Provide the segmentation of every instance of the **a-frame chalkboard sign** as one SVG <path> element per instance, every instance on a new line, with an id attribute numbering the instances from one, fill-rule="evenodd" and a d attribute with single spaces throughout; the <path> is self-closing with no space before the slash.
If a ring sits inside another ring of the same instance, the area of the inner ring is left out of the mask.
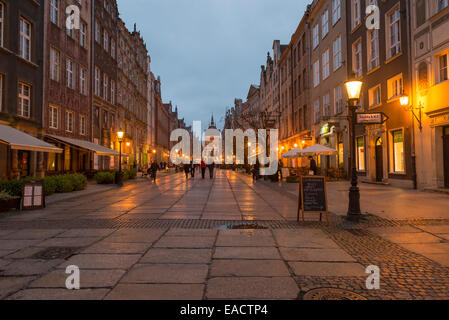
<path id="1" fill-rule="evenodd" d="M 319 176 L 302 176 L 300 180 L 299 191 L 299 196 L 298 211 L 297 220 L 299 223 L 300 217 L 300 210 L 302 214 L 302 221 L 305 222 L 305 213 L 312 213 L 320 214 L 320 223 L 322 220 L 322 215 L 325 214 L 327 223 L 329 223 L 328 212 L 327 194 L 326 181 L 325 177 Z"/>

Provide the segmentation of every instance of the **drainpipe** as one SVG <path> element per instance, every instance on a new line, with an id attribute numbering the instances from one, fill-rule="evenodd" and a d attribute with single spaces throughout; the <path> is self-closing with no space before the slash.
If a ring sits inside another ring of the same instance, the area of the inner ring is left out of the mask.
<path id="1" fill-rule="evenodd" d="M 406 5 L 407 33 L 408 48 L 409 52 L 408 66 L 409 71 L 408 73 L 410 88 L 410 102 L 413 108 L 414 104 L 413 95 L 414 91 L 413 82 L 413 78 L 412 73 L 413 75 L 412 53 L 411 46 L 412 48 L 411 25 L 411 9 L 409 1 L 405 1 Z M 412 170 L 412 174 L 413 186 L 415 190 L 418 189 L 417 180 L 416 155 L 415 129 L 415 120 L 413 114 L 411 116 L 412 123 L 411 121 L 411 154 Z"/>

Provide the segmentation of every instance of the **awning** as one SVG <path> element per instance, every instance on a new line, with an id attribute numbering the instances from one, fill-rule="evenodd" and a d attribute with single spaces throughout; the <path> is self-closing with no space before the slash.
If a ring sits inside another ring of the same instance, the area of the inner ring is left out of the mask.
<path id="1" fill-rule="evenodd" d="M 119 156 L 119 152 L 113 150 L 103 146 L 87 141 L 58 136 L 50 135 L 46 135 L 46 137 L 68 144 L 84 149 L 95 152 L 97 155 L 104 156 Z"/>
<path id="2" fill-rule="evenodd" d="M 58 153 L 62 153 L 63 150 L 43 141 L 14 128 L 10 126 L 4 125 L 0 125 L 0 141 L 9 145 L 10 145 L 11 149 L 17 150 L 34 151 L 39 152 Z"/>

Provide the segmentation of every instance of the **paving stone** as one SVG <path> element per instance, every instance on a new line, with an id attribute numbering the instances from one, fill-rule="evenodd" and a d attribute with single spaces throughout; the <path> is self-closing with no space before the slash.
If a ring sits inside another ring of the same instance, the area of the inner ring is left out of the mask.
<path id="1" fill-rule="evenodd" d="M 130 254 L 134 253 L 136 254 L 141 253 L 145 253 L 151 245 L 151 243 L 118 243 L 103 241 L 94 244 L 83 251 L 81 253 L 100 254 Z"/>
<path id="2" fill-rule="evenodd" d="M 432 235 L 427 233 L 422 232 L 420 233 L 402 233 L 382 234 L 381 236 L 386 239 L 395 243 L 400 244 L 415 244 L 436 243 L 440 243 L 441 239 Z"/>
<path id="3" fill-rule="evenodd" d="M 5 298 L 9 295 L 25 287 L 28 283 L 34 279 L 34 277 L 4 277 L 0 276 L 0 299 L 4 299 Z"/>
<path id="4" fill-rule="evenodd" d="M 19 250 L 35 244 L 40 242 L 40 240 L 0 240 L 0 248 L 3 250 Z"/>
<path id="5" fill-rule="evenodd" d="M 44 249 L 41 247 L 28 247 L 18 251 L 14 251 L 14 253 L 12 253 L 6 256 L 7 259 L 23 259 L 30 258 L 36 254 L 37 253 L 42 251 Z"/>
<path id="6" fill-rule="evenodd" d="M 13 262 L 10 260 L 8 260 L 0 259 L 0 270 L 5 267 L 11 263 Z"/>
<path id="7" fill-rule="evenodd" d="M 281 254 L 285 260 L 290 261 L 311 261 L 334 262 L 355 262 L 356 260 L 348 254 L 342 249 L 314 249 L 292 248 L 280 248 Z"/>
<path id="8" fill-rule="evenodd" d="M 209 280 L 207 285 L 206 296 L 207 299 L 215 299 L 232 300 L 236 299 L 255 300 L 260 300 L 264 299 L 269 300 L 298 299 L 299 289 L 296 283 L 292 278 L 288 277 L 260 278 L 244 278 L 226 277 L 224 278 L 214 278 Z"/>
<path id="9" fill-rule="evenodd" d="M 80 269 L 80 289 L 95 288 L 106 288 L 115 286 L 123 275 L 125 274 L 126 270 L 84 270 Z M 58 269 L 32 282 L 29 286 L 29 288 L 66 288 L 66 280 L 69 275 L 67 275 L 64 269 Z"/>
<path id="10" fill-rule="evenodd" d="M 149 250 L 147 254 L 138 262 L 141 263 L 171 263 L 173 264 L 178 263 L 182 263 L 186 264 L 190 263 L 199 264 L 206 264 L 211 262 L 212 253 L 212 249 L 158 249 L 154 248 L 154 249 Z"/>
<path id="11" fill-rule="evenodd" d="M 374 233 L 379 235 L 383 234 L 400 233 L 419 233 L 423 231 L 419 229 L 412 226 L 396 226 L 394 227 L 379 227 L 369 228 L 368 230 Z"/>
<path id="12" fill-rule="evenodd" d="M 302 229 L 298 230 L 276 230 L 273 232 L 276 240 L 279 246 L 282 247 L 307 248 L 339 248 L 337 244 L 326 235 L 323 231 L 314 229 Z"/>
<path id="13" fill-rule="evenodd" d="M 416 253 L 425 255 L 426 254 L 445 254 L 443 253 L 449 254 L 449 243 L 429 243 L 427 244 L 401 244 L 401 246 L 411 251 Z"/>
<path id="14" fill-rule="evenodd" d="M 245 259 L 268 260 L 274 260 L 281 259 L 277 248 L 273 247 L 217 247 L 214 254 L 214 259 Z"/>
<path id="15" fill-rule="evenodd" d="M 153 247 L 160 248 L 212 248 L 215 241 L 215 237 L 171 237 L 165 236 L 159 240 Z"/>
<path id="16" fill-rule="evenodd" d="M 15 250 L 4 250 L 0 249 L 0 258 L 7 256 L 17 251 Z"/>
<path id="17" fill-rule="evenodd" d="M 144 230 L 138 229 L 123 229 L 117 231 L 111 235 L 104 239 L 104 241 L 112 242 L 131 243 L 151 243 L 156 241 L 165 233 L 165 229 L 148 229 Z"/>
<path id="18" fill-rule="evenodd" d="M 8 234 L 2 237 L 2 239 L 11 240 L 42 240 L 53 237 L 59 234 L 65 230 L 58 229 L 60 230 L 43 229 L 45 230 L 37 229 L 25 229 L 23 230 L 18 231 L 11 233 L 13 234 Z"/>
<path id="19" fill-rule="evenodd" d="M 296 275 L 313 276 L 321 277 L 332 276 L 336 277 L 341 276 L 368 276 L 365 272 L 365 268 L 361 264 L 355 263 L 339 263 L 317 262 L 289 262 L 289 264 L 293 270 Z"/>
<path id="20" fill-rule="evenodd" d="M 45 240 L 36 244 L 36 246 L 41 247 L 86 247 L 100 240 L 102 238 L 93 238 L 86 237 L 82 238 L 53 238 Z"/>
<path id="21" fill-rule="evenodd" d="M 174 301 L 187 300 L 203 300 L 204 285 L 200 284 L 119 284 L 107 295 L 106 300 L 170 300 Z"/>
<path id="22" fill-rule="evenodd" d="M 73 230 L 69 230 L 62 233 L 57 236 L 59 238 L 76 238 L 91 237 L 98 238 L 105 237 L 111 234 L 116 231 L 113 229 L 71 229 Z"/>
<path id="23" fill-rule="evenodd" d="M 99 300 L 103 299 L 110 290 L 111 289 L 90 289 L 78 290 L 56 289 L 26 289 L 18 292 L 7 299 L 10 300 Z"/>
<path id="24" fill-rule="evenodd" d="M 208 266 L 204 264 L 140 264 L 133 267 L 125 276 L 120 283 L 150 283 L 181 284 L 185 284 L 204 283 L 208 272 Z"/>
<path id="25" fill-rule="evenodd" d="M 419 228 L 427 232 L 435 234 L 449 234 L 449 225 L 435 225 L 433 226 L 419 226 Z"/>
<path id="26" fill-rule="evenodd" d="M 274 247 L 275 243 L 271 233 L 269 230 L 221 230 L 219 233 L 216 245 L 218 247 Z"/>
<path id="27" fill-rule="evenodd" d="M 17 230 L 0 230 L 0 238 L 3 238 L 10 234 L 17 232 Z"/>
<path id="28" fill-rule="evenodd" d="M 84 269 L 128 269 L 140 259 L 141 255 L 137 254 L 80 254 L 72 257 L 66 262 L 57 267 L 65 269 L 68 266 L 73 265 L 78 266 L 81 270 Z"/>
<path id="29" fill-rule="evenodd" d="M 60 259 L 52 260 L 47 260 L 25 259 L 20 260 L 15 260 L 11 263 L 4 267 L 2 272 L 0 272 L 0 276 L 21 276 L 40 275 L 46 273 L 53 268 L 64 261 Z"/>
<path id="30" fill-rule="evenodd" d="M 171 229 L 164 235 L 166 236 L 187 237 L 214 237 L 216 236 L 218 231 L 217 230 L 197 229 Z"/>
<path id="31" fill-rule="evenodd" d="M 237 276 L 238 277 L 278 277 L 289 276 L 290 274 L 285 264 L 282 260 L 213 260 L 210 273 L 211 277 Z"/>

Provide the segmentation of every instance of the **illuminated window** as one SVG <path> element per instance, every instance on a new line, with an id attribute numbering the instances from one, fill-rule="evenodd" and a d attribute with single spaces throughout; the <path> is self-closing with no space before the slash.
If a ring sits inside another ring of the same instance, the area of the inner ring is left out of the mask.
<path id="1" fill-rule="evenodd" d="M 357 163 L 357 170 L 360 171 L 364 171 L 366 170 L 365 163 L 365 146 L 364 137 L 359 137 L 356 139 L 356 143 L 357 159 L 356 157 Z"/>
<path id="2" fill-rule="evenodd" d="M 405 171 L 404 147 L 404 141 L 403 130 L 397 130 L 391 132 L 392 148 L 391 167 L 395 173 L 404 173 Z"/>
<path id="3" fill-rule="evenodd" d="M 49 109 L 49 127 L 53 129 L 58 129 L 58 108 L 54 106 L 50 106 Z"/>
<path id="4" fill-rule="evenodd" d="M 391 99 L 396 98 L 402 95 L 403 91 L 403 81 L 402 74 L 401 74 L 392 78 L 387 81 L 388 91 L 388 99 Z"/>
<path id="5" fill-rule="evenodd" d="M 73 132 L 74 120 L 74 116 L 73 112 L 67 111 L 66 112 L 66 131 L 69 132 Z"/>

